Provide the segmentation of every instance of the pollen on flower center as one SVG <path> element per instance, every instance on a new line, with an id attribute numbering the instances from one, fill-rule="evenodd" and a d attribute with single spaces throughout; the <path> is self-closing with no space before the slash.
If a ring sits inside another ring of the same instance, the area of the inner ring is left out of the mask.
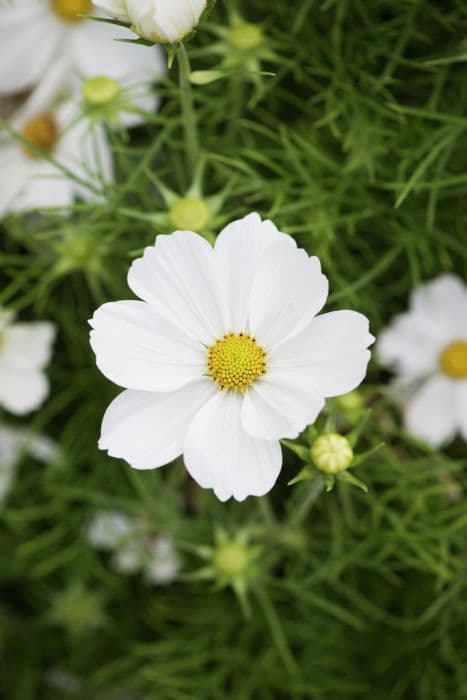
<path id="1" fill-rule="evenodd" d="M 25 124 L 21 132 L 22 136 L 43 152 L 47 154 L 51 154 L 59 136 L 59 130 L 55 120 L 52 116 L 45 114 L 33 118 Z M 23 149 L 26 154 L 35 159 L 38 155 L 31 149 L 25 145 Z"/>
<path id="2" fill-rule="evenodd" d="M 443 373 L 452 378 L 457 379 L 467 379 L 467 340 L 458 340 L 449 344 L 442 352 L 439 359 L 439 364 Z"/>
<path id="3" fill-rule="evenodd" d="M 84 18 L 80 15 L 85 15 L 89 14 L 92 8 L 92 4 L 91 0 L 50 0 L 50 5 L 53 12 L 61 19 L 67 22 L 79 22 Z"/>
<path id="4" fill-rule="evenodd" d="M 228 333 L 208 348 L 207 366 L 208 370 L 207 374 L 217 383 L 221 390 L 231 390 L 242 393 L 257 379 L 266 373 L 267 369 L 266 362 L 266 352 L 257 344 L 255 339 L 246 333 L 235 334 Z"/>

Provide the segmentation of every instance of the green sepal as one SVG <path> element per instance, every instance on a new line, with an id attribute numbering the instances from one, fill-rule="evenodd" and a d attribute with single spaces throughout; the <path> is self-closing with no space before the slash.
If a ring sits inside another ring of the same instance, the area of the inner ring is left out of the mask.
<path id="1" fill-rule="evenodd" d="M 309 465 L 307 465 L 300 470 L 300 471 L 293 479 L 289 481 L 287 485 L 290 486 L 303 481 L 309 481 L 314 480 L 317 476 L 317 472 Z"/>
<path id="2" fill-rule="evenodd" d="M 285 440 L 281 440 L 281 443 L 287 447 L 292 451 L 303 461 L 309 464 L 310 460 L 309 448 L 303 445 L 292 442 L 294 441 Z"/>
<path id="3" fill-rule="evenodd" d="M 366 493 L 368 493 L 368 486 L 362 481 L 356 477 L 349 471 L 343 471 L 338 474 L 337 477 L 339 480 L 350 484 L 360 489 Z"/>

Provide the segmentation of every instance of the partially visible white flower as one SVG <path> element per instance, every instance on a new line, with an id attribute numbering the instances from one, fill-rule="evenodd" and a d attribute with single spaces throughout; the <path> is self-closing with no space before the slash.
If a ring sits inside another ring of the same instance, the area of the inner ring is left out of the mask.
<path id="1" fill-rule="evenodd" d="M 92 130 L 84 119 L 74 124 L 79 108 L 78 101 L 70 100 L 58 105 L 45 102 L 38 103 L 33 99 L 22 112 L 10 121 L 12 128 L 33 144 L 39 151 L 27 146 L 12 136 L 0 139 L 0 217 L 8 211 L 21 211 L 51 207 L 63 207 L 72 204 L 76 196 L 92 201 L 100 198 L 103 184 L 113 182 L 113 168 L 111 151 L 106 139 L 103 127 L 98 123 Z M 73 178 L 44 156 L 49 156 L 67 171 L 73 173 Z"/>
<path id="2" fill-rule="evenodd" d="M 199 22 L 200 18 L 207 6 L 207 0 L 94 0 L 94 4 L 112 16 L 131 25 L 133 31 L 145 39 L 159 43 L 172 43 L 179 42 L 195 28 Z"/>
<path id="3" fill-rule="evenodd" d="M 308 424 L 314 423 L 327 398 L 348 392 L 358 386 L 365 376 L 370 353 L 366 348 L 373 342 L 366 317 L 353 311 L 336 311 L 316 317 L 326 301 L 329 286 L 318 259 L 297 248 L 295 241 L 255 213 L 227 226 L 218 237 L 213 249 L 202 236 L 184 230 L 156 238 L 155 246 L 146 248 L 144 256 L 133 263 L 127 276 L 130 287 L 143 301 L 121 301 L 102 305 L 91 321 L 91 342 L 100 370 L 118 385 L 128 388 L 111 403 L 104 417 L 99 445 L 114 457 L 122 458 L 138 469 L 150 469 L 164 465 L 183 453 L 188 472 L 204 488 L 212 488 L 220 500 L 264 495 L 273 487 L 282 466 L 280 438 L 296 438 Z"/>
<path id="4" fill-rule="evenodd" d="M 86 19 L 82 16 L 93 12 L 91 0 L 18 0 L 0 7 L 0 95 L 9 95 L 37 88 L 43 95 L 48 92 L 48 101 L 64 90 L 80 90 L 81 81 L 97 76 L 106 76 L 118 82 L 121 87 L 145 83 L 147 87 L 135 94 L 134 105 L 143 111 L 152 112 L 156 109 L 158 100 L 148 84 L 161 76 L 166 70 L 163 55 L 160 49 L 131 45 L 119 40 L 133 38 L 131 32 L 125 28 Z M 128 114 L 121 119 L 124 126 L 132 126 L 143 121 L 142 115 Z"/>
<path id="5" fill-rule="evenodd" d="M 404 410 L 404 419 L 407 430 L 433 447 L 448 443 L 458 431 L 467 441 L 467 287 L 460 279 L 451 274 L 446 274 L 416 289 L 411 296 L 408 312 L 396 316 L 389 327 L 380 334 L 377 344 L 377 354 L 381 363 L 394 369 L 396 373 L 396 385 Z"/>
<path id="6" fill-rule="evenodd" d="M 56 454 L 57 448 L 56 444 L 46 436 L 36 435 L 24 429 L 11 427 L 3 425 L 0 428 L 0 507 L 10 492 L 17 466 L 23 454 L 28 453 L 36 459 L 45 463 L 52 461 Z"/>
<path id="7" fill-rule="evenodd" d="M 172 538 L 166 535 L 160 535 L 151 538 L 147 543 L 146 548 L 146 566 L 145 564 L 146 577 L 148 581 L 157 585 L 163 585 L 172 582 L 177 576 L 181 567 L 181 562 L 174 546 Z"/>
<path id="8" fill-rule="evenodd" d="M 23 415 L 39 407 L 48 394 L 49 386 L 44 370 L 51 357 L 51 349 L 55 334 L 55 325 L 49 322 L 15 322 L 10 314 L 0 313 L 0 406 L 17 415 Z"/>
<path id="9" fill-rule="evenodd" d="M 124 514 L 118 511 L 103 511 L 96 514 L 85 527 L 86 536 L 91 545 L 96 549 L 111 550 L 115 548 L 120 544 L 134 531 L 135 527 L 134 521 Z"/>

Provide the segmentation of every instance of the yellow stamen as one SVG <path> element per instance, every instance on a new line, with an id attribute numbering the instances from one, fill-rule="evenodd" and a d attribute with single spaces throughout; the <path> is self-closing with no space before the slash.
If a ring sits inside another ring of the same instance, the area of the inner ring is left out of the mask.
<path id="1" fill-rule="evenodd" d="M 443 373 L 454 379 L 467 379 L 467 340 L 458 340 L 449 344 L 442 352 L 439 359 L 439 365 Z"/>
<path id="2" fill-rule="evenodd" d="M 21 132 L 22 136 L 43 152 L 49 155 L 53 150 L 59 135 L 59 131 L 56 122 L 52 116 L 45 114 L 33 118 L 25 124 Z M 35 158 L 39 156 L 33 150 L 24 145 L 23 150 L 30 157 Z"/>
<path id="3" fill-rule="evenodd" d="M 221 390 L 230 390 L 242 393 L 257 379 L 266 373 L 267 369 L 266 362 L 266 353 L 248 333 L 228 333 L 208 348 L 207 366 L 208 370 L 207 374 L 217 383 Z"/>
<path id="4" fill-rule="evenodd" d="M 92 9 L 92 4 L 91 0 L 50 0 L 50 5 L 52 10 L 58 17 L 64 21 L 73 23 L 81 21 L 83 19 L 82 15 L 86 15 L 90 13 Z"/>

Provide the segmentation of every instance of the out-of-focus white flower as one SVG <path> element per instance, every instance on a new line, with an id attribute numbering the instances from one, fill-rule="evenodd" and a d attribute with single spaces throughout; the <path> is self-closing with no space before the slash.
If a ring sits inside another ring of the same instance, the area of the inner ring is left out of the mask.
<path id="1" fill-rule="evenodd" d="M 23 415 L 39 407 L 48 394 L 49 386 L 47 378 L 43 371 L 50 359 L 52 345 L 55 335 L 55 326 L 49 322 L 15 322 L 11 313 L 0 310 L 0 406 L 17 415 Z"/>
<path id="2" fill-rule="evenodd" d="M 283 462 L 279 439 L 297 437 L 306 426 L 315 421 L 327 398 L 353 390 L 364 378 L 370 354 L 367 348 L 373 341 L 366 317 L 352 311 L 338 311 L 315 317 L 326 301 L 329 283 L 321 271 L 319 260 L 298 249 L 293 238 L 278 231 L 272 223 L 252 214 L 227 226 L 218 236 L 214 249 L 200 236 L 185 230 L 159 237 L 131 267 L 128 278 L 130 287 L 143 301 L 122 301 L 103 305 L 92 318 L 91 342 L 100 369 L 111 381 L 128 388 L 114 400 L 105 414 L 99 446 L 112 456 L 122 458 L 138 469 L 151 469 L 167 463 L 183 453 L 187 470 L 203 488 L 213 488 L 218 498 L 243 500 L 249 495 L 263 496 L 275 483 Z"/>
<path id="3" fill-rule="evenodd" d="M 157 585 L 163 585 L 172 582 L 177 576 L 181 567 L 181 561 L 175 549 L 172 538 L 166 535 L 159 535 L 150 539 L 147 543 L 146 548 L 146 561 L 145 570 L 148 581 Z"/>
<path id="4" fill-rule="evenodd" d="M 207 0 L 95 0 L 94 4 L 99 7 L 107 13 L 123 22 L 130 24 L 134 32 L 146 39 L 158 43 L 172 43 L 179 42 L 195 28 L 199 22 L 200 18 L 207 6 Z"/>
<path id="5" fill-rule="evenodd" d="M 71 99 L 58 104 L 51 97 L 52 93 L 43 85 L 9 121 L 11 128 L 33 145 L 29 146 L 13 136 L 4 133 L 0 139 L 0 217 L 9 211 L 21 211 L 51 207 L 63 207 L 72 204 L 76 196 L 92 201 L 100 198 L 103 185 L 113 181 L 112 157 L 102 124 L 97 124 L 91 129 L 86 120 L 76 121 L 79 110 L 78 99 Z M 47 80 L 54 80 L 50 73 Z M 51 162 L 47 157 L 58 163 Z"/>
<path id="6" fill-rule="evenodd" d="M 0 425 L 0 507 L 5 500 L 10 492 L 17 466 L 23 454 L 27 453 L 39 461 L 46 463 L 52 461 L 56 454 L 57 450 L 56 444 L 51 440 L 45 436 L 35 435 L 24 429 Z"/>
<path id="7" fill-rule="evenodd" d="M 97 76 L 105 76 L 114 80 L 123 88 L 153 81 L 165 73 L 165 62 L 160 49 L 133 45 L 117 40 L 131 38 L 132 34 L 127 29 L 109 24 L 85 19 L 81 16 L 92 12 L 91 0 L 18 0 L 13 3 L 2 3 L 0 11 L 0 95 L 11 95 L 35 88 L 40 92 L 39 100 L 49 102 L 63 90 L 79 90 L 82 81 Z M 152 113 L 157 107 L 157 98 L 152 90 L 140 88 L 134 98 L 134 105 L 140 110 Z M 144 120 L 140 114 L 122 115 L 122 125 L 132 126 Z"/>
<path id="8" fill-rule="evenodd" d="M 85 527 L 86 536 L 91 545 L 97 549 L 108 550 L 112 550 L 120 544 L 134 531 L 135 527 L 134 521 L 124 514 L 118 511 L 103 511 L 96 514 Z"/>
<path id="9" fill-rule="evenodd" d="M 378 338 L 377 351 L 380 362 L 394 369 L 397 375 L 396 385 L 403 399 L 405 427 L 414 435 L 434 447 L 447 443 L 458 431 L 467 441 L 467 286 L 454 275 L 446 274 L 414 291 L 411 296 L 409 311 L 395 317 L 388 329 L 384 330 Z"/>

